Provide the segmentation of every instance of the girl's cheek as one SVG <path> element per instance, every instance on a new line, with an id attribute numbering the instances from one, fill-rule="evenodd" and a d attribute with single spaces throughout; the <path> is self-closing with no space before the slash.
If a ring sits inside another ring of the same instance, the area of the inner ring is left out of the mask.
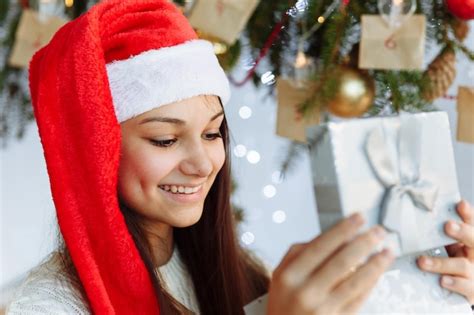
<path id="1" fill-rule="evenodd" d="M 225 151 L 223 145 L 221 144 L 220 146 L 216 146 L 216 148 L 211 151 L 211 158 L 213 162 L 212 162 L 214 166 L 216 172 L 218 172 L 222 167 L 225 161 Z"/>

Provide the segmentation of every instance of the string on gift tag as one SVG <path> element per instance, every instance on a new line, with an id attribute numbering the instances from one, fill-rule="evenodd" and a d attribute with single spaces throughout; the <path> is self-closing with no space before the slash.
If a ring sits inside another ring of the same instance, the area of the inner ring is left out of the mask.
<path id="1" fill-rule="evenodd" d="M 378 0 L 377 5 L 380 14 L 384 21 L 388 24 L 389 28 L 395 30 L 400 28 L 409 17 L 413 15 L 416 9 L 417 5 L 416 0 Z"/>
<path id="2" fill-rule="evenodd" d="M 224 9 L 224 4 L 222 0 L 218 0 L 216 3 L 216 9 L 220 17 L 221 16 L 222 16 Z"/>
<path id="3" fill-rule="evenodd" d="M 456 100 L 457 98 L 457 96 L 451 95 L 444 95 L 443 98 L 449 100 Z"/>
<path id="4" fill-rule="evenodd" d="M 283 13 L 281 18 L 279 22 L 275 25 L 272 31 L 267 39 L 264 44 L 252 66 L 247 73 L 243 80 L 237 81 L 233 77 L 229 75 L 229 81 L 234 85 L 238 87 L 243 85 L 251 79 L 255 72 L 257 67 L 261 61 L 267 54 L 270 48 L 279 36 L 289 18 L 290 14 L 290 8 Z M 317 22 L 310 30 L 303 35 L 306 39 L 316 32 L 334 10 L 342 3 L 343 6 L 347 6 L 350 2 L 350 0 L 336 0 L 327 8 L 325 12 L 322 16 L 318 17 Z"/>
<path id="5" fill-rule="evenodd" d="M 397 47 L 397 43 L 395 39 L 395 33 L 394 33 L 390 35 L 384 42 L 385 47 L 389 49 L 395 49 Z"/>
<path id="6" fill-rule="evenodd" d="M 39 50 L 37 49 L 41 48 L 42 44 L 42 34 L 40 34 L 42 33 L 38 34 L 34 42 L 33 41 L 33 46 L 35 50 Z"/>
<path id="7" fill-rule="evenodd" d="M 390 29 L 393 30 L 384 42 L 384 46 L 388 49 L 392 50 L 397 48 L 398 44 L 396 38 L 396 32 L 411 15 L 415 12 L 416 8 L 416 1 L 412 0 L 378 0 L 378 6 L 379 12 L 384 20 L 386 21 Z"/>
<path id="8" fill-rule="evenodd" d="M 47 24 L 50 19 L 54 14 L 57 6 L 57 3 L 53 0 L 40 0 L 38 3 L 38 15 L 37 15 L 39 23 L 44 24 L 42 25 Z"/>

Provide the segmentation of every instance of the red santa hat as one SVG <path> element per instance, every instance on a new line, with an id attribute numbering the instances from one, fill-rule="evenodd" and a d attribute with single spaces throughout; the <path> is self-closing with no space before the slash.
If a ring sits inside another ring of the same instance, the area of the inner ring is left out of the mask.
<path id="1" fill-rule="evenodd" d="M 121 134 L 119 123 L 159 106 L 197 95 L 217 95 L 225 105 L 230 95 L 227 79 L 214 54 L 211 43 L 200 40 L 179 9 L 167 0 L 105 0 L 91 8 L 87 13 L 63 26 L 55 35 L 49 44 L 35 54 L 30 64 L 30 87 L 33 105 L 49 174 L 51 189 L 60 228 L 94 313 L 99 314 L 159 314 L 159 307 L 149 275 L 126 225 L 118 204 L 117 187 Z"/>

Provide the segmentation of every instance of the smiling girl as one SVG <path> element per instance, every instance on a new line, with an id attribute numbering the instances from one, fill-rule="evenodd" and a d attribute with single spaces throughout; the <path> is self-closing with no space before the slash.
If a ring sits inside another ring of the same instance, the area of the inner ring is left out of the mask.
<path id="1" fill-rule="evenodd" d="M 240 246 L 236 237 L 230 202 L 230 176 L 229 139 L 224 110 L 229 98 L 229 85 L 209 42 L 200 40 L 179 10 L 167 0 L 105 0 L 59 30 L 50 43 L 35 55 L 30 66 L 30 86 L 35 114 L 44 150 L 61 235 L 64 240 L 58 250 L 31 272 L 7 310 L 8 314 L 243 314 L 245 305 L 268 292 L 268 303 L 263 313 L 274 315 L 355 313 L 366 299 L 377 280 L 394 259 L 388 250 L 369 256 L 384 237 L 384 230 L 377 226 L 364 233 L 359 232 L 364 219 L 357 214 L 340 222 L 331 229 L 307 243 L 293 245 L 271 276 L 256 258 Z M 464 203 L 459 212 L 466 223 L 459 222 L 458 229 L 447 228 L 447 232 L 461 242 L 452 251 L 458 257 L 430 263 L 431 271 L 450 274 L 455 283 L 448 287 L 465 295 L 473 302 L 473 209 Z"/>

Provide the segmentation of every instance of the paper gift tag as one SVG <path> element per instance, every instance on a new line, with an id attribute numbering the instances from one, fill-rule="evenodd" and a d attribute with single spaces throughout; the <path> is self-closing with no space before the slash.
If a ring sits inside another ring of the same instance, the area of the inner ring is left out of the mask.
<path id="1" fill-rule="evenodd" d="M 220 39 L 230 45 L 234 44 L 260 0 L 197 0 L 192 9 L 188 18 L 192 26 L 197 29 L 202 33 Z"/>
<path id="2" fill-rule="evenodd" d="M 391 29 L 380 15 L 363 15 L 361 21 L 361 38 L 359 54 L 359 68 L 366 69 L 390 69 L 405 70 L 422 69 L 424 57 L 425 35 L 425 29 L 426 19 L 424 15 L 414 15 L 406 19 L 403 25 L 397 29 Z"/>
<path id="3" fill-rule="evenodd" d="M 306 142 L 305 127 L 308 126 L 318 124 L 320 120 L 320 111 L 314 111 L 310 117 L 303 118 L 297 109 L 299 105 L 307 99 L 311 95 L 315 87 L 314 83 L 305 87 L 299 87 L 293 80 L 279 78 L 276 83 L 278 104 L 276 133 L 281 136 L 302 142 Z"/>
<path id="4" fill-rule="evenodd" d="M 68 21 L 56 16 L 40 17 L 38 13 L 29 9 L 24 9 L 22 14 L 16 34 L 15 42 L 9 60 L 9 65 L 16 67 L 27 67 L 34 53 L 50 41 L 57 30 Z"/>
<path id="5" fill-rule="evenodd" d="M 474 87 L 466 87 L 460 86 L 458 90 L 457 101 L 458 122 L 457 131 L 457 140 L 463 142 L 474 143 Z"/>

